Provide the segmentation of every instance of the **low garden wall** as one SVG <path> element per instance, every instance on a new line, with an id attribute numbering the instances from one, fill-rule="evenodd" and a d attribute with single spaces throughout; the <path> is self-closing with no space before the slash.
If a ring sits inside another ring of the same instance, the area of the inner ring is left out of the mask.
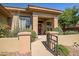
<path id="1" fill-rule="evenodd" d="M 79 34 L 65 35 L 58 35 L 58 32 L 52 31 L 53 32 L 49 31 L 51 32 L 47 32 L 47 43 L 46 41 L 48 48 L 52 51 L 54 51 L 52 52 L 56 55 L 62 55 L 60 56 L 65 55 L 67 56 L 68 55 L 74 56 L 72 55 L 78 56 L 79 54 Z M 75 44 L 75 42 L 76 42 L 76 43 Z M 56 48 L 57 47 L 59 48 Z"/>
<path id="2" fill-rule="evenodd" d="M 73 46 L 74 45 L 74 41 L 75 42 L 79 43 L 79 34 L 74 34 L 70 35 L 58 35 L 58 40 L 59 44 L 61 44 L 67 46 Z"/>
<path id="3" fill-rule="evenodd" d="M 0 55 L 9 55 L 7 56 L 11 55 L 15 55 L 13 56 L 18 55 L 22 56 L 31 55 L 31 40 L 30 42 L 31 37 L 30 39 L 31 33 L 29 32 L 20 32 L 19 34 L 18 32 L 18 37 L 12 38 L 14 37 L 10 38 L 0 38 Z"/>
<path id="4" fill-rule="evenodd" d="M 0 52 L 15 52 L 19 50 L 19 42 L 18 38 L 0 38 Z"/>

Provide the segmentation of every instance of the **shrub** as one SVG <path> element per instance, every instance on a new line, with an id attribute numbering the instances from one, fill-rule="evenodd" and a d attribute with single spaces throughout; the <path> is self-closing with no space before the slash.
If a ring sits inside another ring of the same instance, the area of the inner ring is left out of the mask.
<path id="1" fill-rule="evenodd" d="M 66 31 L 65 30 L 64 35 L 73 34 L 77 34 L 79 32 L 75 31 Z"/>
<path id="2" fill-rule="evenodd" d="M 19 29 L 17 27 L 15 30 L 11 31 L 9 31 L 9 33 L 8 37 L 17 37 L 18 32 L 19 34 Z"/>
<path id="3" fill-rule="evenodd" d="M 32 30 L 26 30 L 27 32 L 31 32 L 31 42 L 35 41 L 37 36 L 36 32 Z"/>
<path id="4" fill-rule="evenodd" d="M 21 30 L 23 31 L 16 29 L 14 31 L 10 32 L 8 37 L 16 37 L 19 31 L 20 32 L 31 32 L 31 42 L 35 41 L 37 35 L 35 31 L 29 29 L 27 30 Z"/>
<path id="5" fill-rule="evenodd" d="M 10 30 L 8 37 L 17 37 L 17 35 L 19 31 L 15 30 L 11 32 Z"/>
<path id="6" fill-rule="evenodd" d="M 31 42 L 35 41 L 36 37 L 37 36 L 35 31 L 31 31 Z"/>
<path id="7" fill-rule="evenodd" d="M 66 47 L 62 45 L 58 45 L 57 49 L 58 47 L 58 54 L 62 56 L 66 56 L 69 55 L 69 51 Z"/>
<path id="8" fill-rule="evenodd" d="M 62 29 L 59 27 L 57 27 L 52 30 L 55 31 L 59 32 L 60 35 L 64 34 L 63 33 Z"/>
<path id="9" fill-rule="evenodd" d="M 8 27 L 6 24 L 0 24 L 0 39 L 2 37 L 6 37 L 7 36 L 9 32 Z"/>

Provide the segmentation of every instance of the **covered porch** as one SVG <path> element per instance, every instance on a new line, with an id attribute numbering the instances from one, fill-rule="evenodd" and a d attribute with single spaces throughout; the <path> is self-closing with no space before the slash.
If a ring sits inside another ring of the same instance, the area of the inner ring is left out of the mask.
<path id="1" fill-rule="evenodd" d="M 41 14 L 40 16 L 37 12 L 37 14 L 33 14 L 33 16 L 32 21 L 33 19 L 32 23 L 33 31 L 34 31 L 39 35 L 45 35 L 46 33 L 46 31 L 50 31 L 54 28 L 58 27 L 58 21 L 57 17 L 54 16 L 49 14 L 43 14 L 39 13 Z"/>
<path id="2" fill-rule="evenodd" d="M 26 9 L 30 11 L 28 12 L 32 12 L 32 27 L 33 31 L 34 31 L 38 34 L 43 34 L 41 35 L 45 34 L 46 31 L 51 30 L 51 28 L 55 28 L 58 27 L 58 20 L 57 16 L 62 13 L 62 11 L 55 9 L 47 8 L 38 6 L 28 5 L 28 9 Z"/>
<path id="3" fill-rule="evenodd" d="M 46 31 L 50 31 L 54 28 L 53 19 L 54 18 L 50 19 L 52 18 L 43 18 L 39 17 L 38 20 L 38 35 L 42 35 L 46 34 Z"/>

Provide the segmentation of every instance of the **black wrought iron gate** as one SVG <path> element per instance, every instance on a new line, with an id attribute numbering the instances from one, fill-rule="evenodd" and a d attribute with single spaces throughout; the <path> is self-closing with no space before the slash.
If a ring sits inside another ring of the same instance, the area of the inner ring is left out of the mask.
<path id="1" fill-rule="evenodd" d="M 50 34 L 49 32 L 47 35 L 47 45 L 50 50 L 53 51 L 56 56 L 58 56 L 58 36 Z"/>

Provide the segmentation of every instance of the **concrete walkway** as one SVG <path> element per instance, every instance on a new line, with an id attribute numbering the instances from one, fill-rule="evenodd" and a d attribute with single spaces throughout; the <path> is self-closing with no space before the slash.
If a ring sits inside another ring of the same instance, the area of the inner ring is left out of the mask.
<path id="1" fill-rule="evenodd" d="M 31 44 L 32 54 L 32 56 L 53 56 L 53 54 L 48 51 L 43 44 L 40 39 L 36 41 Z"/>

